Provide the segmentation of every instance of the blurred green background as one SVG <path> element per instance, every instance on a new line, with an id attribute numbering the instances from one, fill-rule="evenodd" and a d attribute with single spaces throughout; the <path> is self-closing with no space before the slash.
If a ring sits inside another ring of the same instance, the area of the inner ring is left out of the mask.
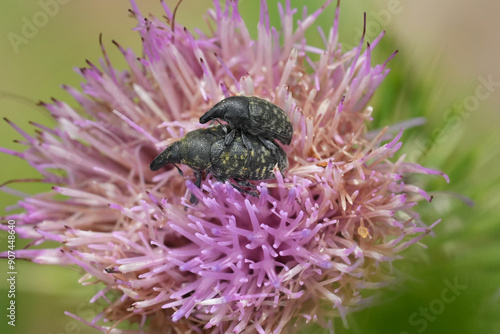
<path id="1" fill-rule="evenodd" d="M 417 245 L 404 253 L 406 260 L 396 262 L 395 267 L 410 279 L 401 286 L 387 288 L 382 304 L 348 316 L 349 330 L 336 321 L 336 333 L 500 333 L 500 218 L 498 189 L 500 157 L 498 153 L 500 116 L 500 43 L 498 17 L 500 6 L 499 1 L 448 0 L 436 1 L 389 0 L 342 1 L 340 39 L 345 49 L 358 43 L 364 10 L 368 20 L 367 41 L 371 40 L 384 28 L 388 33 L 374 53 L 375 60 L 381 63 L 397 48 L 400 52 L 390 64 L 391 72 L 373 99 L 374 115 L 373 129 L 421 115 L 427 118 L 426 125 L 405 132 L 403 150 L 411 161 L 444 171 L 452 178 L 449 186 L 439 177 L 417 178 L 419 185 L 435 192 L 432 204 L 421 203 L 420 208 L 424 220 L 430 223 L 440 217 L 444 220 L 434 229 L 435 235 L 424 238 L 427 249 Z M 0 14 L 0 113 L 30 132 L 29 120 L 48 125 L 53 124 L 46 111 L 33 105 L 38 101 L 47 101 L 54 97 L 76 105 L 60 87 L 61 83 L 79 87 L 80 80 L 72 68 L 85 66 L 85 58 L 97 63 L 101 55 L 98 38 L 100 32 L 116 68 L 125 69 L 125 64 L 111 42 L 112 38 L 140 54 L 140 38 L 131 29 L 137 24 L 127 11 L 130 7 L 127 1 L 113 0 L 61 1 L 43 21 L 43 5 L 55 1 L 43 0 L 38 2 L 2 0 Z M 5 314 L 7 294 L 6 261 L 0 261 L 0 333 L 98 333 L 62 314 L 66 310 L 90 319 L 98 312 L 99 307 L 87 305 L 87 300 L 97 291 L 97 287 L 82 287 L 77 283 L 80 273 L 75 269 L 44 266 L 17 261 L 17 315 L 15 328 L 8 326 Z M 192 29 L 196 27 L 207 30 L 201 18 L 212 2 L 205 0 L 183 0 L 176 21 Z M 0 183 L 17 178 L 37 178 L 36 174 L 25 161 L 0 153 L 1 165 Z M 255 37 L 259 6 L 257 0 L 241 0 L 240 8 L 250 30 Z M 11 141 L 22 138 L 2 120 L 0 127 L 0 146 L 20 151 L 21 146 Z M 21 37 L 27 20 L 32 21 L 39 18 L 40 27 L 31 31 L 24 42 L 14 47 L 9 38 L 14 33 Z M 163 12 L 158 1 L 138 1 L 142 12 L 161 16 Z M 49 185 L 30 184 L 10 185 L 15 189 L 29 193 L 44 191 Z M 332 5 L 317 21 L 326 29 L 330 27 L 335 9 Z M 0 193 L 1 210 L 17 201 L 16 197 Z M 443 291 L 451 284 L 461 286 L 450 303 Z M 268 1 L 271 19 L 278 26 L 277 1 Z M 446 191 L 471 197 L 477 205 L 470 207 Z M 318 34 L 313 27 L 307 35 L 311 44 L 320 45 Z M 319 7 L 324 1 L 306 1 L 311 11 Z M 6 234 L 1 233 L 0 250 L 6 250 Z M 291 1 L 294 6 L 302 7 L 305 1 Z M 18 240 L 17 247 L 24 247 L 26 241 Z M 177 1 L 166 1 L 173 8 Z M 493 82 L 487 88 L 485 81 Z"/>

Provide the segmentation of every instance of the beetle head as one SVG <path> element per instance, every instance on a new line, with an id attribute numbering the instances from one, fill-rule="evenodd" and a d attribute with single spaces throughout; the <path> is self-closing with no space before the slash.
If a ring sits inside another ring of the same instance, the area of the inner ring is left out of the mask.
<path id="1" fill-rule="evenodd" d="M 248 97 L 244 96 L 234 96 L 226 99 L 222 101 L 225 105 L 225 111 L 223 119 L 233 128 L 240 128 L 244 127 L 246 122 L 247 124 L 250 120 L 249 111 L 249 101 Z"/>
<path id="2" fill-rule="evenodd" d="M 233 96 L 223 100 L 216 104 L 200 118 L 200 123 L 204 124 L 210 120 L 217 118 L 221 119 L 225 121 L 233 128 L 238 128 L 242 127 L 245 123 L 249 121 L 249 104 L 248 97 L 244 96 Z"/>
<path id="3" fill-rule="evenodd" d="M 173 144 L 168 147 L 162 152 L 151 162 L 150 167 L 151 171 L 155 171 L 166 165 L 171 163 L 173 164 L 181 162 L 181 157 L 180 150 L 178 142 L 174 142 Z"/>
<path id="4" fill-rule="evenodd" d="M 204 124 L 213 119 L 217 118 L 224 119 L 224 116 L 227 108 L 225 106 L 224 100 L 223 100 L 216 104 L 203 115 L 200 118 L 199 123 Z"/>

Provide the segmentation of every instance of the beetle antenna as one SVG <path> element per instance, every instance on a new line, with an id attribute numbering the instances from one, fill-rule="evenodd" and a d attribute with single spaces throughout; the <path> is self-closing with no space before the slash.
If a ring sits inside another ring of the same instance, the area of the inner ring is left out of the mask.
<path id="1" fill-rule="evenodd" d="M 182 171 L 177 165 L 173 163 L 173 164 L 178 171 L 181 176 L 184 176 Z"/>

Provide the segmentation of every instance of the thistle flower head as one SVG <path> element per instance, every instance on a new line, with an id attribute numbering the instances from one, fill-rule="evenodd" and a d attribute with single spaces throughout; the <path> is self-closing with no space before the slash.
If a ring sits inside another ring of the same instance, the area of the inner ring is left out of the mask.
<path id="1" fill-rule="evenodd" d="M 330 320 L 369 303 L 363 292 L 386 284 L 391 273 L 388 265 L 398 253 L 431 231 L 411 208 L 422 198 L 431 200 L 424 191 L 405 181 L 410 173 L 443 174 L 405 161 L 405 154 L 393 160 L 401 146 L 401 131 L 393 137 L 386 129 L 369 134 L 366 127 L 373 117 L 368 102 L 388 72 L 387 63 L 372 65 L 371 52 L 382 37 L 342 53 L 338 39 L 339 7 L 329 31 L 320 31 L 324 46 L 310 46 L 303 35 L 331 1 L 312 13 L 303 12 L 300 20 L 288 1 L 278 5 L 281 27 L 270 27 L 266 1 L 262 1 L 257 39 L 252 39 L 235 1 L 227 1 L 224 8 L 217 0 L 207 16 L 211 33 L 191 32 L 175 22 L 171 10 L 163 3 L 168 22 L 152 17 L 145 18 L 132 0 L 133 12 L 139 23 L 136 29 L 143 41 L 143 55 L 139 57 L 115 42 L 130 66 L 122 72 L 112 66 L 105 52 L 100 66 L 89 63 L 89 67 L 77 70 L 83 77 L 82 91 L 64 86 L 81 106 L 77 111 L 59 100 L 45 105 L 58 124 L 53 128 L 39 127 L 35 138 L 14 125 L 25 138 L 26 149 L 21 152 L 4 151 L 25 159 L 42 174 L 44 182 L 56 184 L 51 191 L 24 198 L 17 203 L 22 212 L 9 217 L 18 220 L 18 236 L 33 239 L 36 245 L 52 240 L 61 244 L 57 249 L 21 250 L 18 255 L 42 264 L 78 265 L 85 273 L 81 280 L 84 285 L 102 282 L 106 286 L 93 300 L 102 299 L 108 304 L 95 319 L 81 319 L 91 326 L 113 333 L 129 333 L 98 324 L 101 318 L 116 322 L 125 319 L 144 325 L 152 332 L 191 332 L 274 333 L 287 332 L 295 323 L 314 321 L 329 327 Z M 180 164 L 184 177 L 173 167 L 152 173 L 147 166 L 160 151 L 189 132 L 200 127 L 199 117 L 222 98 L 238 95 L 257 96 L 280 106 L 290 117 L 295 131 L 291 144 L 284 147 L 290 161 L 285 176 L 275 169 L 276 180 L 256 183 L 260 196 L 256 198 L 236 191 L 229 183 L 220 183 L 207 174 L 199 189 L 193 183 L 190 169 Z M 189 204 L 190 191 L 200 200 L 196 206 Z"/>

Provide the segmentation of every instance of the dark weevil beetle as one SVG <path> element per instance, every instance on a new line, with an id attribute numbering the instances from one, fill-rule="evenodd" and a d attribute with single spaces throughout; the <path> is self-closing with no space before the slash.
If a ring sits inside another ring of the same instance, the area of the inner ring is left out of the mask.
<path id="1" fill-rule="evenodd" d="M 210 174 L 217 180 L 223 182 L 232 178 L 237 184 L 230 184 L 241 192 L 256 196 L 256 191 L 245 191 L 240 187 L 248 187 L 255 189 L 254 185 L 246 180 L 265 180 L 274 178 L 273 168 L 277 165 L 283 174 L 288 167 L 288 159 L 284 150 L 275 143 L 275 152 L 263 145 L 256 136 L 251 135 L 247 137 L 253 149 L 248 149 L 243 143 L 242 136 L 236 136 L 232 142 L 226 145 L 225 138 L 227 131 L 224 125 L 216 125 L 205 129 L 199 129 L 189 132 L 181 139 L 173 143 L 157 156 L 150 164 L 150 169 L 155 171 L 168 164 L 184 164 L 193 169 L 195 177 L 195 185 L 200 188 L 203 170 Z M 190 203 L 195 205 L 197 201 L 195 196 L 191 194 Z"/>
<path id="2" fill-rule="evenodd" d="M 279 107 L 263 99 L 252 96 L 232 96 L 221 101 L 216 104 L 202 116 L 199 121 L 203 124 L 214 119 L 221 119 L 227 122 L 231 128 L 231 132 L 226 135 L 224 144 L 228 145 L 233 141 L 237 130 L 241 130 L 241 135 L 244 145 L 251 150 L 251 143 L 247 138 L 247 134 L 256 135 L 263 144 L 274 152 L 277 146 L 272 140 L 276 139 L 286 145 L 289 145 L 293 136 L 293 126 L 287 114 Z"/>

